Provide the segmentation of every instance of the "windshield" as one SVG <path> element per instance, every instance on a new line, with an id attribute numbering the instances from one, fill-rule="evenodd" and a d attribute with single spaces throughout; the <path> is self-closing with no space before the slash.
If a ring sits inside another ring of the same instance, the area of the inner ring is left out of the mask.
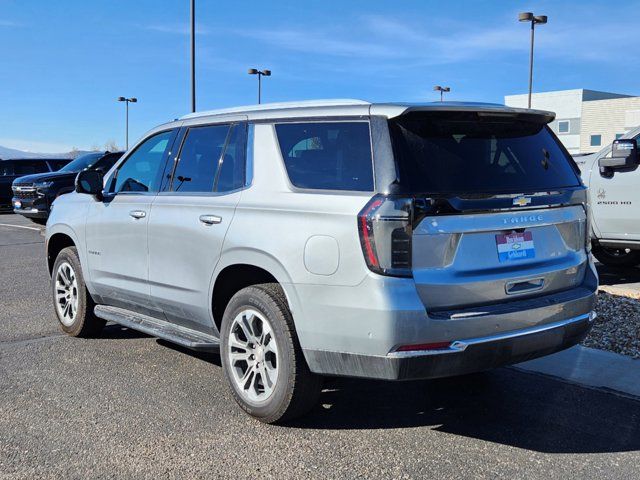
<path id="1" fill-rule="evenodd" d="M 79 156 L 58 171 L 65 172 L 78 172 L 86 168 L 91 166 L 99 159 L 105 154 L 102 153 L 90 153 Z"/>
<path id="2" fill-rule="evenodd" d="M 546 125 L 531 119 L 492 115 L 483 116 L 475 112 L 437 112 L 403 116 L 389 121 L 401 190 L 413 193 L 448 194 L 517 193 L 547 191 L 580 185 L 579 177 L 570 157 Z"/>

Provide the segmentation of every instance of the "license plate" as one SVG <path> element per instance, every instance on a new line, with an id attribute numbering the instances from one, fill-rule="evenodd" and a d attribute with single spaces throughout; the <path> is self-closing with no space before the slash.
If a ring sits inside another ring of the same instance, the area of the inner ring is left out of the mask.
<path id="1" fill-rule="evenodd" d="M 20 209 L 22 206 L 21 201 L 15 201 L 14 204 L 15 208 Z"/>
<path id="2" fill-rule="evenodd" d="M 507 262 L 533 258 L 535 257 L 535 250 L 533 238 L 531 232 L 521 232 L 523 233 L 500 234 L 496 236 L 496 241 L 499 260 L 501 262 Z"/>

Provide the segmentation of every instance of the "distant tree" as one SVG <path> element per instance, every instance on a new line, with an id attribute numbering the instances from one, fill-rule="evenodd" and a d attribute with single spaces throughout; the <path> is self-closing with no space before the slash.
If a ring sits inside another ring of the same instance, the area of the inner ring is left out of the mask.
<path id="1" fill-rule="evenodd" d="M 69 153 L 69 156 L 73 159 L 74 159 L 80 155 L 80 150 L 76 147 L 74 146 Z"/>
<path id="2" fill-rule="evenodd" d="M 100 150 L 100 146 L 96 144 L 93 144 L 90 148 L 91 151 L 98 151 Z"/>
<path id="3" fill-rule="evenodd" d="M 121 150 L 121 149 L 117 144 L 115 140 L 110 139 L 105 143 L 104 148 L 107 151 L 113 152 Z"/>

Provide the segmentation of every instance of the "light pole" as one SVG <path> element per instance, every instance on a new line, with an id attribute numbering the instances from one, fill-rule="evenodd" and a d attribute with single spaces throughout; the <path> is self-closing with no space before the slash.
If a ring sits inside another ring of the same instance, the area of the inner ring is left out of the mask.
<path id="1" fill-rule="evenodd" d="M 440 101 L 443 102 L 443 94 L 446 92 L 450 92 L 452 88 L 448 87 L 444 87 L 439 85 L 435 85 L 433 89 L 435 91 L 439 91 L 440 93 Z"/>
<path id="2" fill-rule="evenodd" d="M 137 98 L 133 97 L 129 98 L 122 97 L 118 97 L 117 101 L 121 102 L 125 102 L 126 108 L 126 146 L 125 150 L 128 150 L 129 131 L 129 118 L 128 120 L 129 114 L 129 103 L 137 103 Z"/>
<path id="3" fill-rule="evenodd" d="M 191 62 L 191 108 L 192 112 L 196 112 L 196 105 L 195 64 L 195 0 L 190 0 L 190 16 L 191 38 L 190 46 Z"/>
<path id="4" fill-rule="evenodd" d="M 258 77 L 258 104 L 262 103 L 261 102 L 261 77 L 264 76 L 271 76 L 271 71 L 267 69 L 261 71 L 254 68 L 252 68 L 248 70 L 248 74 L 253 75 L 257 75 Z"/>
<path id="5" fill-rule="evenodd" d="M 518 20 L 521 22 L 530 22 L 531 26 L 530 54 L 529 71 L 529 83 L 528 104 L 528 108 L 531 108 L 532 92 L 533 66 L 534 44 L 534 40 L 535 24 L 547 24 L 548 17 L 544 15 L 535 15 L 531 12 L 523 12 L 519 13 Z"/>

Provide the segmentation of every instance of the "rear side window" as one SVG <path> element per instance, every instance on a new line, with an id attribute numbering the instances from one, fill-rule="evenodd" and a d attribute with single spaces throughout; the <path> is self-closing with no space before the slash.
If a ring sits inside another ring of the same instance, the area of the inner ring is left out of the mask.
<path id="1" fill-rule="evenodd" d="M 373 181 L 372 154 L 368 122 L 320 122 L 316 123 L 293 123 L 279 124 L 275 126 L 280 148 L 291 183 L 298 188 L 355 191 L 373 191 Z"/>
<path id="2" fill-rule="evenodd" d="M 173 176 L 172 190 L 178 192 L 206 193 L 217 192 L 226 192 L 240 188 L 244 185 L 245 145 L 245 135 L 246 127 L 243 123 L 232 125 L 220 125 L 190 128 L 187 133 L 179 156 L 179 160 Z"/>
<path id="3" fill-rule="evenodd" d="M 48 172 L 49 170 L 48 164 L 43 160 L 18 160 L 16 161 L 3 161 L 0 165 L 0 176 L 12 176 L 27 175 L 39 173 Z"/>
<path id="4" fill-rule="evenodd" d="M 12 161 L 0 161 L 0 176 L 11 176 L 15 175 L 14 162 Z"/>
<path id="5" fill-rule="evenodd" d="M 578 186 L 580 182 L 570 158 L 546 125 L 535 121 L 531 118 L 521 119 L 515 117 L 483 116 L 473 112 L 440 112 L 432 114 L 408 115 L 389 122 L 401 190 L 412 193 L 439 194 L 517 193 L 551 190 L 566 187 Z"/>

